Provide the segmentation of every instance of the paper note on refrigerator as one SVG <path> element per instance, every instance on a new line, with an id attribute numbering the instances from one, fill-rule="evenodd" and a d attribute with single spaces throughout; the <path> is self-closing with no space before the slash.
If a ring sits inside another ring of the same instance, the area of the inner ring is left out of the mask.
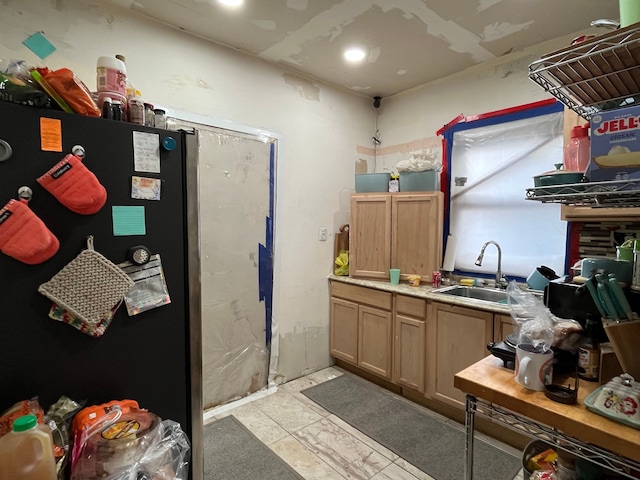
<path id="1" fill-rule="evenodd" d="M 143 172 L 160 173 L 160 142 L 158 134 L 135 131 L 133 133 L 134 161 L 134 170 L 138 172 Z"/>

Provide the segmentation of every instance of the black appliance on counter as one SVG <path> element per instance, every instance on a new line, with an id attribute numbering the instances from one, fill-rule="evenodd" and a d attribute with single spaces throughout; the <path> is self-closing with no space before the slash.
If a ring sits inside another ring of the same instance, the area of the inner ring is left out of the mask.
<path id="1" fill-rule="evenodd" d="M 600 319 L 600 313 L 587 289 L 580 283 L 575 283 L 561 279 L 549 282 L 544 291 L 544 303 L 554 315 L 560 318 L 576 320 L 584 329 L 588 315 Z M 515 351 L 517 343 L 517 334 L 510 334 L 503 340 L 499 342 L 488 342 L 487 347 L 490 353 L 504 361 L 504 366 L 511 369 L 515 369 Z M 565 350 L 554 349 L 554 372 L 572 372 L 575 367 L 576 357 Z M 623 289 L 626 297 L 630 304 L 632 311 L 638 311 L 640 307 L 640 293 L 633 292 L 628 287 Z M 604 328 L 600 328 L 598 338 L 601 343 L 608 341 Z"/>

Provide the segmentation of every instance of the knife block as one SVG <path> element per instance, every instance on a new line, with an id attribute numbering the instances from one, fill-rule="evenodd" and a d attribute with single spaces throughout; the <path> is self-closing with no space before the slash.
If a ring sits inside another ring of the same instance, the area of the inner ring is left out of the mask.
<path id="1" fill-rule="evenodd" d="M 611 320 L 603 319 L 603 323 L 605 331 L 621 366 L 625 372 L 633 376 L 636 381 L 640 380 L 640 363 L 637 359 L 637 346 L 640 345 L 640 320 L 624 321 L 617 323 Z"/>

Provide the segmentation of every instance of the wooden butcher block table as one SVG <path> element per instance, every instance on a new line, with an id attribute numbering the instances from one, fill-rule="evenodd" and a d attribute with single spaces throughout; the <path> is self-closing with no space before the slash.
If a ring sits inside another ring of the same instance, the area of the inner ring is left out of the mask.
<path id="1" fill-rule="evenodd" d="M 573 454 L 591 461 L 629 478 L 640 478 L 640 431 L 592 412 L 585 407 L 584 399 L 600 385 L 596 383 L 580 382 L 578 390 L 578 402 L 572 406 L 549 400 L 543 392 L 529 390 L 517 384 L 514 379 L 514 371 L 503 367 L 503 361 L 491 355 L 455 374 L 454 386 L 467 394 L 466 405 L 466 453 L 465 480 L 473 480 L 473 457 L 474 415 L 480 414 L 506 425 L 519 432 L 558 445 Z M 565 384 L 573 387 L 573 379 Z"/>

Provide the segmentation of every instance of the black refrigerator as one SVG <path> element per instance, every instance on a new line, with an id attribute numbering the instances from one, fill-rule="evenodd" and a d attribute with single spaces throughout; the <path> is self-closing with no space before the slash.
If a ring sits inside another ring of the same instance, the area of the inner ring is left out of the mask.
<path id="1" fill-rule="evenodd" d="M 192 462 L 190 476 L 200 477 L 202 414 L 201 407 L 197 206 L 197 142 L 193 134 L 134 125 L 124 122 L 88 117 L 9 103 L 0 103 L 0 150 L 11 155 L 0 163 L 0 209 L 11 199 L 17 199 L 21 187 L 29 187 L 33 193 L 28 206 L 59 241 L 59 250 L 47 261 L 33 266 L 0 252 L 0 413 L 19 401 L 36 397 L 45 410 L 62 395 L 91 406 L 115 400 L 130 399 L 161 418 L 179 422 L 192 441 Z M 122 304 L 104 334 L 95 338 L 48 316 L 52 301 L 37 291 L 39 286 L 50 279 L 84 249 L 88 236 L 93 236 L 95 250 L 115 264 L 125 261 L 132 247 L 141 245 L 160 257 L 170 300 L 168 304 L 130 316 Z M 73 150 L 76 145 L 84 149 L 83 165 L 96 177 L 107 193 L 106 204 L 95 214 L 79 214 L 71 210 L 35 181 Z M 144 132 L 148 150 L 149 138 L 158 140 L 159 172 L 139 172 L 134 161 L 134 132 Z M 134 176 L 154 179 L 160 186 L 156 199 L 132 198 L 132 180 Z M 134 218 L 121 217 L 122 207 L 136 207 Z"/>

